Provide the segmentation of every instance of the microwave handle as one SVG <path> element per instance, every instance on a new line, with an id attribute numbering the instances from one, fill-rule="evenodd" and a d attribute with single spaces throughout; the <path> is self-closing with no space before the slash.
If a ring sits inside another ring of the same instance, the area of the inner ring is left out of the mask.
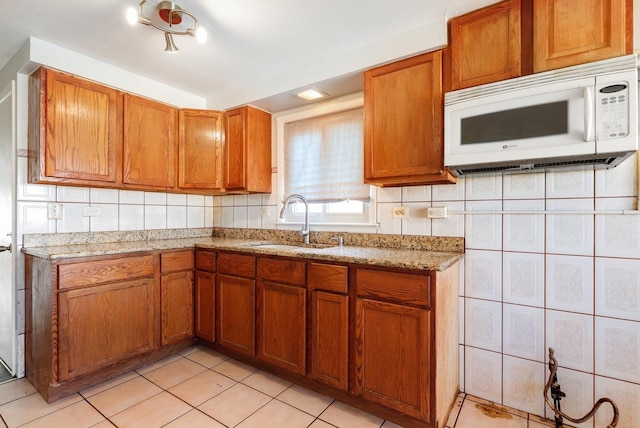
<path id="1" fill-rule="evenodd" d="M 593 87 L 585 87 L 583 91 L 584 105 L 584 128 L 583 137 L 585 142 L 589 142 L 593 138 L 594 108 L 594 97 L 593 93 L 594 89 Z"/>

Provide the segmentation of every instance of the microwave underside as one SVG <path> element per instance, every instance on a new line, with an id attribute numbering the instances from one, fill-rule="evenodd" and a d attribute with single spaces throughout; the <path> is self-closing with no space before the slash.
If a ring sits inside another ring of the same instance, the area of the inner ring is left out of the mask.
<path id="1" fill-rule="evenodd" d="M 565 158 L 557 158 L 559 157 L 511 161 L 483 163 L 479 164 L 455 166 L 448 166 L 452 173 L 459 177 L 470 175 L 487 175 L 524 173 L 563 169 L 575 169 L 581 167 L 585 169 L 605 169 L 615 167 L 634 153 L 634 151 L 629 151 L 625 152 L 587 155 L 576 155 Z"/>

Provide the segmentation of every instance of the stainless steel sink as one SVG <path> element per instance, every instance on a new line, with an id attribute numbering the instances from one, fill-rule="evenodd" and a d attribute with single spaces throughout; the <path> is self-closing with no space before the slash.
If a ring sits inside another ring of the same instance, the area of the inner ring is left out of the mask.
<path id="1" fill-rule="evenodd" d="M 302 243 L 298 244 L 288 244 L 266 243 L 260 243 L 255 245 L 251 245 L 252 247 L 269 249 L 284 250 L 298 250 L 302 249 L 306 250 L 317 249 L 322 249 L 335 247 L 335 245 L 329 244 L 320 244 L 314 243 L 306 244 Z"/>

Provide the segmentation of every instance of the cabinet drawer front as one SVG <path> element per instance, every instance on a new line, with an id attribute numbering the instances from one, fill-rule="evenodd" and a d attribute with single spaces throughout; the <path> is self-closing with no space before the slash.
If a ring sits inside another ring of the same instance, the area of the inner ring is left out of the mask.
<path id="1" fill-rule="evenodd" d="M 184 251 L 167 253 L 161 254 L 161 271 L 164 275 L 164 273 L 173 272 L 183 270 L 193 269 L 194 265 L 194 254 L 191 250 L 189 251 Z"/>
<path id="2" fill-rule="evenodd" d="M 237 276 L 255 278 L 255 257 L 253 256 L 235 254 L 219 253 L 217 263 L 217 269 L 219 273 L 227 274 Z"/>
<path id="3" fill-rule="evenodd" d="M 195 257 L 195 265 L 197 270 L 201 270 L 211 272 L 215 272 L 215 254 L 213 251 L 209 251 L 197 250 Z"/>
<path id="4" fill-rule="evenodd" d="M 399 302 L 409 304 L 428 307 L 429 303 L 430 275 L 426 275 L 398 272 L 394 272 L 370 269 L 358 268 L 356 272 L 356 279 L 357 295 L 365 297 L 370 297 Z"/>
<path id="5" fill-rule="evenodd" d="M 306 263 L 302 261 L 284 259 L 268 258 L 258 258 L 258 274 L 259 278 L 279 282 L 300 285 L 304 285 L 306 278 Z"/>
<path id="6" fill-rule="evenodd" d="M 62 289 L 67 288 L 90 285 L 139 277 L 152 276 L 154 270 L 153 255 L 141 256 L 92 261 L 68 264 L 62 264 L 58 266 L 58 273 L 59 277 L 58 288 Z"/>
<path id="7" fill-rule="evenodd" d="M 341 293 L 347 293 L 348 289 L 347 282 L 347 276 L 348 270 L 346 266 L 317 263 L 309 263 L 309 276 L 308 281 L 309 287 L 313 290 L 320 290 L 331 291 Z"/>

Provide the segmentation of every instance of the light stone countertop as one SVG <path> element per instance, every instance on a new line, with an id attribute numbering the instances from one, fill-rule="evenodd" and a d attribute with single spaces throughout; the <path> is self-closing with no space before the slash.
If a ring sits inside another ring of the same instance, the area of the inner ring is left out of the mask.
<path id="1" fill-rule="evenodd" d="M 395 243 L 391 242 L 388 246 L 377 246 L 349 245 L 350 239 L 345 239 L 347 245 L 340 247 L 334 242 L 317 243 L 309 247 L 301 246 L 301 238 L 293 234 L 295 238 L 283 240 L 281 235 L 273 236 L 262 234 L 239 237 L 224 233 L 217 233 L 223 236 L 192 236 L 180 238 L 173 236 L 163 239 L 158 236 L 147 237 L 143 239 L 113 242 L 102 242 L 92 236 L 91 240 L 97 242 L 87 242 L 74 236 L 67 244 L 36 246 L 25 246 L 22 251 L 26 254 L 51 260 L 57 260 L 70 258 L 112 255 L 150 251 L 163 251 L 190 248 L 199 248 L 232 251 L 258 255 L 274 255 L 344 263 L 353 263 L 398 268 L 443 271 L 463 257 L 462 251 L 439 251 L 428 248 L 401 248 L 403 242 Z M 445 240 L 457 238 L 438 238 L 440 242 L 446 242 L 445 249 L 449 250 L 452 243 Z M 459 248 L 459 243 L 455 242 L 454 248 Z M 415 246 L 412 240 L 410 246 Z"/>

